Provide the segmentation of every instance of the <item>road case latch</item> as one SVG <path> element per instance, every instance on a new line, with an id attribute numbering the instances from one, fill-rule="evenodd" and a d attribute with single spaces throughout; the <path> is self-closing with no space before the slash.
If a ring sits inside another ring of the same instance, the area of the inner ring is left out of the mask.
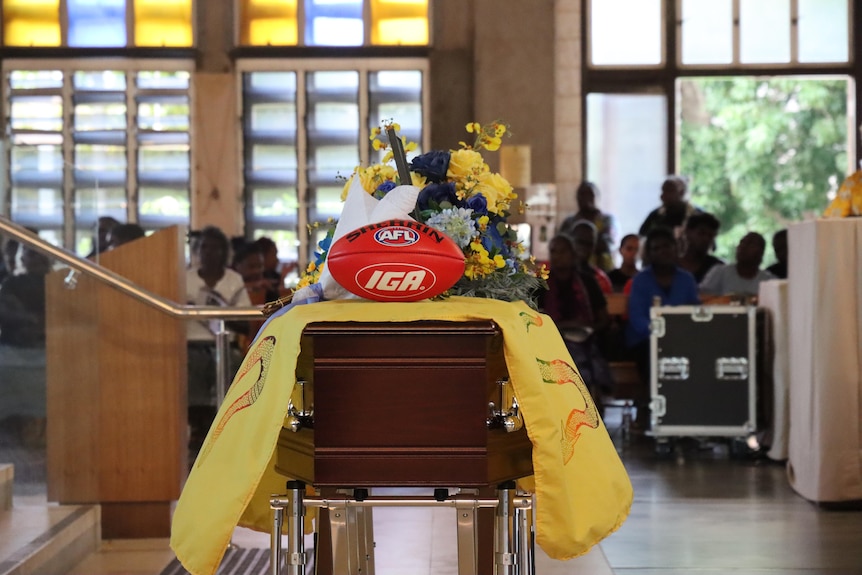
<path id="1" fill-rule="evenodd" d="M 693 311 L 691 315 L 692 321 L 697 322 L 708 322 L 712 321 L 713 317 L 713 313 L 710 308 L 706 307 L 699 306 Z"/>
<path id="2" fill-rule="evenodd" d="M 661 395 L 654 395 L 650 402 L 651 417 L 653 420 L 653 422 L 657 422 L 659 418 L 663 417 L 666 413 L 666 398 Z"/>
<path id="3" fill-rule="evenodd" d="M 658 375 L 660 380 L 688 380 L 690 371 L 689 366 L 689 359 L 685 357 L 667 357 L 658 359 Z"/>
<path id="4" fill-rule="evenodd" d="M 664 317 L 654 317 L 650 322 L 650 333 L 658 338 L 664 337 L 666 328 L 666 323 Z"/>
<path id="5" fill-rule="evenodd" d="M 716 359 L 716 378 L 719 380 L 732 381 L 747 380 L 749 376 L 749 363 L 747 358 L 741 357 L 721 357 Z"/>

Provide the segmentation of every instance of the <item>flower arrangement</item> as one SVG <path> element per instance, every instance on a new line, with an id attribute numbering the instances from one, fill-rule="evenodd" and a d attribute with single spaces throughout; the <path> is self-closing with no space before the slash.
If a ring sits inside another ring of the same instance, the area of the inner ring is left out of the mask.
<path id="1" fill-rule="evenodd" d="M 514 230 L 507 225 L 512 200 L 517 197 L 511 186 L 500 174 L 492 172 L 480 153 L 483 149 L 489 152 L 498 150 L 508 127 L 499 121 L 485 125 L 471 123 L 466 126 L 467 132 L 475 135 L 472 144 L 461 142 L 458 150 L 436 150 L 414 157 L 409 165 L 411 184 L 421 189 L 410 217 L 446 233 L 463 251 L 465 259 L 465 274 L 446 294 L 498 299 L 508 301 L 522 300 L 532 304 L 537 289 L 545 285 L 547 270 L 528 257 Z M 386 124 L 384 129 L 376 128 L 370 136 L 375 150 L 387 150 L 381 163 L 357 168 L 344 185 L 342 201 L 356 178 L 363 190 L 379 200 L 401 183 L 396 167 L 391 164 L 394 158 L 390 145 L 380 138 L 384 130 L 400 130 L 398 124 Z M 331 233 L 319 243 L 315 261 L 310 263 L 297 288 L 317 282 L 333 237 Z M 405 152 L 416 150 L 415 143 L 401 141 Z"/>

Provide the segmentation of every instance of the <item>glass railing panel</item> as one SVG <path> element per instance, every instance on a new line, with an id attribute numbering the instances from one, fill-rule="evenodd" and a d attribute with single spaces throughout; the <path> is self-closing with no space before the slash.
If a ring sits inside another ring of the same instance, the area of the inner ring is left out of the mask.
<path id="1" fill-rule="evenodd" d="M 46 495 L 46 431 L 47 427 L 46 404 L 46 331 L 45 278 L 58 264 L 50 258 L 8 237 L 0 236 L 2 248 L 2 263 L 0 267 L 0 463 L 14 464 L 14 496 L 40 502 Z"/>
<path id="2" fill-rule="evenodd" d="M 168 441 L 176 441 L 187 471 L 197 454 L 202 437 L 193 437 L 191 422 L 207 430 L 220 398 L 215 378 L 219 376 L 228 387 L 264 317 L 245 306 L 245 318 L 218 319 L 230 310 L 208 309 L 214 315 L 188 318 L 190 308 L 181 307 L 196 302 L 186 294 L 178 295 L 175 307 L 151 312 L 183 325 L 168 349 L 154 336 L 116 327 L 122 324 L 138 326 L 139 319 L 126 303 L 142 299 L 136 294 L 109 287 L 105 280 L 63 258 L 75 256 L 56 247 L 52 258 L 27 242 L 0 233 L 0 421 L 0 464 L 14 464 L 16 505 L 52 501 L 67 502 L 71 487 L 57 486 L 67 479 L 51 470 L 68 470 L 75 459 L 103 459 L 96 451 L 110 447 L 105 441 L 104 413 L 113 409 L 104 403 L 105 393 L 92 391 L 100 386 L 122 386 L 130 380 L 129 366 L 111 355 L 121 346 L 136 358 L 136 364 L 165 361 L 165 355 L 182 358 L 175 373 L 177 386 L 160 388 L 177 398 L 179 421 L 177 431 Z M 208 397 L 202 414 L 186 406 L 188 379 L 210 378 Z M 216 334 L 203 343 L 187 337 L 192 325 L 204 325 L 213 332 L 226 331 L 222 352 L 216 352 Z M 100 264 L 101 271 L 114 269 L 119 253 L 108 250 L 88 260 L 75 260 Z M 61 449 L 57 447 L 58 430 L 73 426 L 82 438 L 74 444 L 63 437 Z M 181 255 L 174 275 L 180 280 L 187 273 L 185 259 Z M 110 465 L 91 474 L 122 475 Z M 147 406 L 152 402 L 145 396 L 128 398 Z M 128 422 L 132 426 L 149 425 L 143 417 L 140 422 Z M 102 397 L 104 401 L 88 403 L 87 397 Z M 161 406 L 166 397 L 153 397 Z M 50 242 L 55 239 L 44 234 L 39 237 Z M 137 307 L 152 310 L 153 305 L 142 304 Z M 96 343 L 82 347 L 81 340 Z M 87 351 L 75 355 L 70 349 Z M 75 450 L 62 452 L 72 444 Z M 215 362 L 222 357 L 222 368 Z M 193 418 L 203 417 L 202 424 Z"/>

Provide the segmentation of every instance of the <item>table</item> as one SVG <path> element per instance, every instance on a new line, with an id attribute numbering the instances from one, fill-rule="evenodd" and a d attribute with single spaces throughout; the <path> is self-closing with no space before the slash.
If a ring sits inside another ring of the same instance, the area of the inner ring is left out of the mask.
<path id="1" fill-rule="evenodd" d="M 788 302 L 790 409 L 789 457 L 788 472 L 791 485 L 804 498 L 817 502 L 836 502 L 862 500 L 862 359 L 860 336 L 862 332 L 862 305 L 859 300 L 862 289 L 862 217 L 802 222 L 789 227 L 789 269 Z"/>
<path id="2" fill-rule="evenodd" d="M 788 303 L 788 280 L 771 280 L 759 283 L 758 305 L 767 312 L 767 327 L 764 331 L 766 341 L 763 347 L 767 351 L 765 375 L 767 379 L 760 383 L 772 392 L 760 396 L 766 398 L 771 396 L 771 405 L 767 405 L 770 416 L 769 426 L 767 430 L 770 447 L 766 455 L 772 460 L 783 461 L 788 459 L 789 420 L 789 378 Z"/>

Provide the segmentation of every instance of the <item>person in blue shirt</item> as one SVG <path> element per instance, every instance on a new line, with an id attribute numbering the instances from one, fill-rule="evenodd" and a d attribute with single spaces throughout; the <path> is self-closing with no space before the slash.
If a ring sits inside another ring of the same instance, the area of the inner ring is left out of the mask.
<path id="1" fill-rule="evenodd" d="M 626 326 L 626 343 L 636 363 L 642 386 L 641 391 L 642 396 L 638 411 L 638 423 L 645 427 L 649 414 L 646 404 L 648 404 L 650 375 L 650 310 L 657 298 L 661 306 L 688 305 L 700 305 L 698 287 L 693 275 L 678 266 L 678 245 L 672 230 L 663 226 L 651 229 L 646 238 L 645 251 L 651 263 L 633 278 L 628 303 L 628 322 Z"/>

